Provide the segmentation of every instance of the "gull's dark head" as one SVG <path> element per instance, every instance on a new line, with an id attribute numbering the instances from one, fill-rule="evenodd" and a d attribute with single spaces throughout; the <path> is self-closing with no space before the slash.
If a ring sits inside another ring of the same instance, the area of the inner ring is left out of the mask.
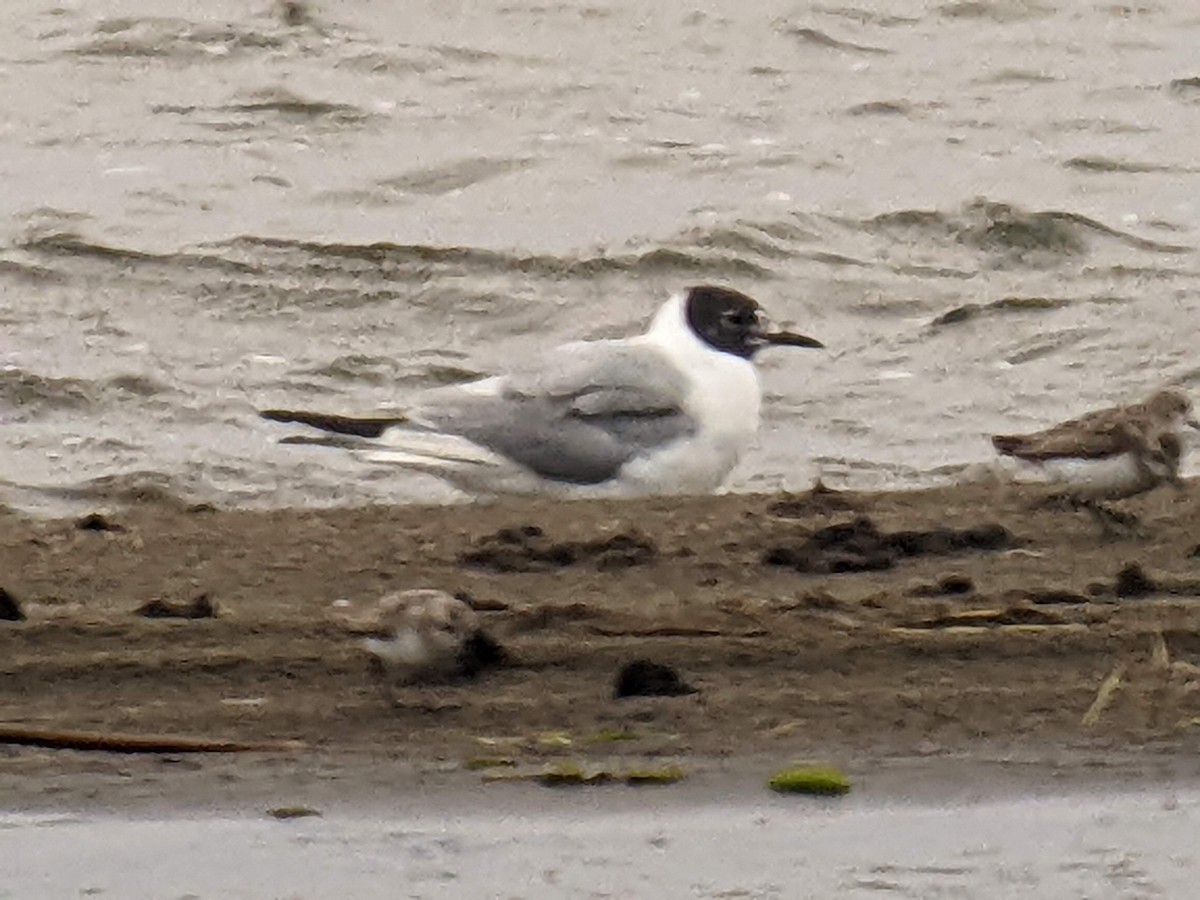
<path id="1" fill-rule="evenodd" d="M 819 348 L 824 346 L 820 341 L 804 335 L 775 329 L 757 302 L 749 296 L 728 288 L 704 285 L 687 288 L 685 298 L 685 318 L 692 331 L 703 341 L 715 349 L 750 360 L 757 351 L 769 346 L 785 346 Z"/>

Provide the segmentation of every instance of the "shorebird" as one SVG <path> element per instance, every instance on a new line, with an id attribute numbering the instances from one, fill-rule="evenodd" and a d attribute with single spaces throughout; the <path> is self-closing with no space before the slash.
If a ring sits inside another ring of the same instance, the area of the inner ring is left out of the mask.
<path id="1" fill-rule="evenodd" d="M 363 636 L 362 646 L 373 662 L 373 668 L 388 699 L 396 706 L 395 686 L 406 683 L 435 683 L 473 677 L 485 669 L 503 661 L 504 651 L 481 627 L 477 613 L 465 602 L 441 590 L 413 589 L 387 594 L 373 603 L 355 604 L 348 600 L 336 601 L 331 610 L 332 617 L 351 633 Z"/>
<path id="2" fill-rule="evenodd" d="M 823 347 L 817 339 L 773 327 L 755 300 L 733 289 L 704 285 L 673 295 L 658 311 L 646 333 L 623 339 L 574 342 L 551 349 L 534 362 L 493 377 L 427 391 L 413 398 L 403 415 L 363 418 L 281 409 L 261 411 L 263 418 L 315 427 L 334 436 L 284 438 L 286 443 L 313 443 L 350 448 L 370 462 L 392 463 L 435 475 L 472 494 L 545 492 L 568 496 L 629 496 L 643 494 L 708 493 L 718 489 L 758 430 L 762 392 L 753 358 L 768 346 Z"/>
<path id="3" fill-rule="evenodd" d="M 1129 498 L 1168 483 L 1182 488 L 1179 472 L 1185 445 L 1186 428 L 1200 429 L 1188 398 L 1178 391 L 1162 390 L 1142 402 L 1097 410 L 1038 432 L 1021 435 L 994 435 L 991 442 L 1000 453 L 1038 466 L 1064 490 L 1053 496 L 1089 510 L 1106 530 L 1136 525 L 1136 517 L 1106 507 L 1105 502 Z"/>

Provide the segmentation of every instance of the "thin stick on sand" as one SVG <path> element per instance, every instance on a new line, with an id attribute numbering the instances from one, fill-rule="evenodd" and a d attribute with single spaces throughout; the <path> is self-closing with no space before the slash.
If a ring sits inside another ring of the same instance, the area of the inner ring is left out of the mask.
<path id="1" fill-rule="evenodd" d="M 1085 727 L 1091 728 L 1098 724 L 1102 715 L 1111 702 L 1123 681 L 1126 667 L 1122 664 L 1118 664 L 1101 684 L 1096 696 L 1089 708 L 1082 717 L 1081 724 Z"/>
<path id="2" fill-rule="evenodd" d="M 0 743 L 50 748 L 125 753 L 202 753 L 294 751 L 304 749 L 305 744 L 295 741 L 254 742 L 160 735 L 137 735 L 114 733 L 109 734 L 50 729 L 40 729 L 21 726 L 0 725 Z"/>

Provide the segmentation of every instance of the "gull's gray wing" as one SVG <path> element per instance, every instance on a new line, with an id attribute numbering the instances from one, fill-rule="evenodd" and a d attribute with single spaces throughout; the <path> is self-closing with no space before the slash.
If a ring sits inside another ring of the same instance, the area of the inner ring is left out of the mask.
<path id="1" fill-rule="evenodd" d="M 596 484 L 614 476 L 634 456 L 695 433 L 696 423 L 682 409 L 687 387 L 685 378 L 655 349 L 619 341 L 569 344 L 548 353 L 539 363 L 487 382 L 494 390 L 485 392 L 469 386 L 442 387 L 425 393 L 418 408 L 410 411 L 410 420 L 430 429 L 458 435 L 505 456 L 543 477 L 578 484 Z"/>

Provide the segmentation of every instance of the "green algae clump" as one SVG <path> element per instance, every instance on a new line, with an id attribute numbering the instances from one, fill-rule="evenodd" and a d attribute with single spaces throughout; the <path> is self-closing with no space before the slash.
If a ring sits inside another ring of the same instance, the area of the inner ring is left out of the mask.
<path id="1" fill-rule="evenodd" d="M 832 767 L 804 765 L 786 768 L 773 775 L 768 782 L 769 787 L 776 792 L 805 794 L 821 796 L 840 796 L 850 791 L 851 783 L 844 773 Z"/>

